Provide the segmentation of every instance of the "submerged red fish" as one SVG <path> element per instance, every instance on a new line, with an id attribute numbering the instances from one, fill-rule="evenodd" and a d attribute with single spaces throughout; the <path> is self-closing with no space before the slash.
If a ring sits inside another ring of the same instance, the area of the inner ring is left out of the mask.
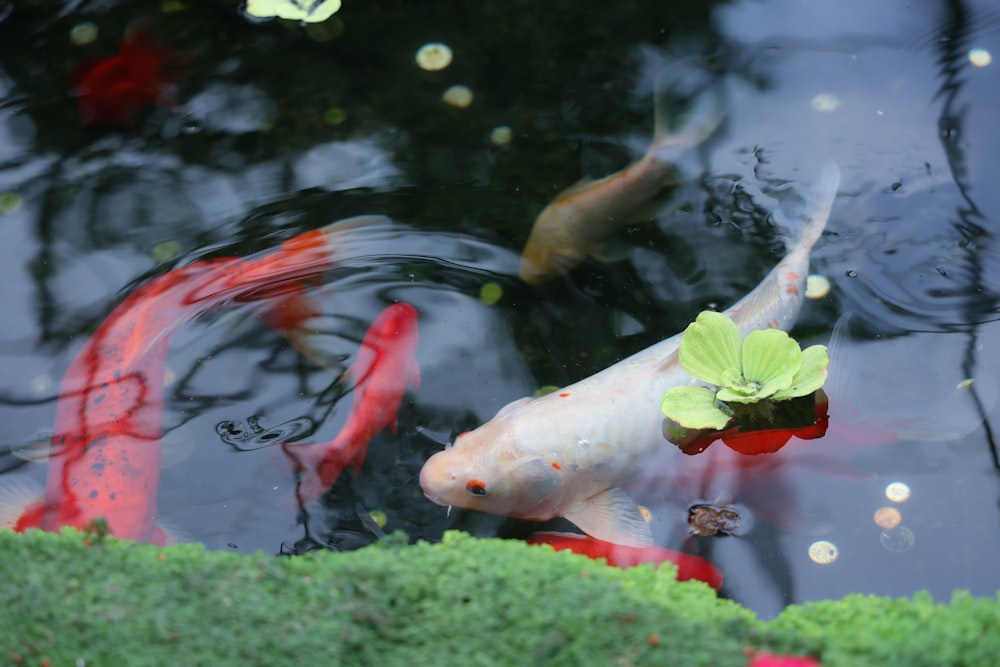
<path id="1" fill-rule="evenodd" d="M 82 124 L 109 127 L 133 124 L 135 115 L 140 111 L 154 105 L 170 109 L 176 105 L 176 90 L 174 85 L 184 74 L 184 66 L 188 59 L 170 48 L 159 45 L 148 23 L 144 21 L 135 21 L 126 29 L 118 54 L 78 65 L 71 77 L 75 85 L 79 116 Z"/>
<path id="2" fill-rule="evenodd" d="M 356 359 L 346 374 L 354 386 L 354 401 L 345 425 L 335 438 L 327 443 L 315 445 L 283 444 L 283 450 L 293 461 L 297 472 L 301 474 L 297 499 L 302 506 L 319 498 L 336 480 L 349 463 L 356 472 L 363 462 L 370 438 L 388 427 L 395 433 L 398 408 L 407 389 L 416 387 L 419 382 L 419 371 L 414 356 L 418 342 L 417 310 L 409 304 L 397 303 L 386 308 L 370 326 L 363 339 Z"/>
<path id="3" fill-rule="evenodd" d="M 718 590 L 723 582 L 723 574 L 716 567 L 706 560 L 696 556 L 657 546 L 637 547 L 629 547 L 600 540 L 589 536 L 572 533 L 556 532 L 536 532 L 525 541 L 529 544 L 538 545 L 546 544 L 558 551 L 566 550 L 595 559 L 605 559 L 609 566 L 625 568 L 643 564 L 659 565 L 665 562 L 671 562 L 677 566 L 677 577 L 678 581 L 695 580 L 701 581 Z"/>
<path id="4" fill-rule="evenodd" d="M 231 301 L 257 303 L 268 309 L 266 320 L 279 328 L 299 325 L 308 310 L 302 282 L 316 277 L 332 265 L 338 251 L 331 241 L 339 230 L 355 226 L 353 220 L 295 236 L 271 252 L 243 259 L 231 258 L 196 262 L 170 271 L 139 287 L 111 312 L 78 353 L 67 370 L 60 389 L 44 500 L 29 507 L 15 519 L 6 521 L 19 531 L 34 527 L 55 531 L 64 526 L 82 528 L 102 517 L 116 538 L 162 543 L 166 536 L 155 524 L 161 457 L 160 445 L 165 364 L 170 338 L 183 323 Z"/>

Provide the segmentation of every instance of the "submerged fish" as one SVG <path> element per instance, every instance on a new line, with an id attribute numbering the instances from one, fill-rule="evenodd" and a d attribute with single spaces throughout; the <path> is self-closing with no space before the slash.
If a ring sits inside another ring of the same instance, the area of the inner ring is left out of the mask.
<path id="1" fill-rule="evenodd" d="M 560 193 L 538 216 L 522 253 L 520 276 L 526 283 L 539 284 L 570 270 L 587 256 L 600 250 L 601 244 L 619 227 L 637 222 L 657 194 L 668 184 L 676 161 L 683 153 L 704 140 L 715 131 L 725 114 L 725 98 L 721 81 L 705 83 L 694 92 L 690 108 L 679 116 L 680 126 L 672 129 L 668 115 L 676 111 L 664 102 L 669 92 L 665 90 L 657 94 L 655 128 L 653 140 L 642 158 L 620 171 L 596 181 L 584 180 Z"/>
<path id="2" fill-rule="evenodd" d="M 621 568 L 626 568 L 644 564 L 660 565 L 665 562 L 671 562 L 677 566 L 677 577 L 679 581 L 694 580 L 701 581 L 718 590 L 723 582 L 723 573 L 708 561 L 697 556 L 657 546 L 629 547 L 599 540 L 592 537 L 572 533 L 554 532 L 536 532 L 525 541 L 529 544 L 538 545 L 548 545 L 557 551 L 566 550 L 595 559 L 604 559 L 608 565 Z"/>
<path id="3" fill-rule="evenodd" d="M 175 82 L 181 78 L 188 58 L 177 54 L 173 49 L 159 45 L 148 22 L 141 19 L 130 24 L 123 37 L 118 54 L 78 65 L 71 78 L 76 86 L 77 105 L 81 124 L 102 126 L 132 125 L 136 113 L 155 104 L 168 109 L 175 106 Z"/>
<path id="4" fill-rule="evenodd" d="M 540 398 L 523 398 L 502 408 L 494 418 L 476 430 L 459 435 L 452 446 L 432 456 L 421 469 L 420 484 L 426 496 L 436 504 L 460 507 L 542 522 L 561 515 L 597 539 L 640 548 L 652 544 L 651 530 L 622 486 L 637 477 L 651 459 L 670 445 L 664 437 L 659 402 L 668 388 L 691 382 L 678 363 L 679 334 L 635 354 L 594 375 Z M 743 333 L 767 327 L 787 329 L 795 322 L 802 302 L 811 249 L 825 228 L 839 184 L 839 170 L 832 164 L 825 169 L 808 210 L 808 221 L 798 241 L 756 288 L 727 311 Z"/>
<path id="5" fill-rule="evenodd" d="M 313 445 L 282 444 L 283 451 L 293 460 L 297 472 L 301 475 L 298 490 L 298 500 L 302 506 L 319 498 L 336 480 L 349 463 L 356 472 L 363 462 L 370 438 L 388 427 L 395 434 L 397 413 L 405 392 L 419 384 L 419 370 L 414 357 L 418 341 L 417 310 L 409 304 L 397 303 L 386 308 L 370 326 L 363 339 L 356 359 L 346 373 L 353 384 L 354 401 L 345 425 L 334 439 L 326 443 Z"/>
<path id="6" fill-rule="evenodd" d="M 44 499 L 27 507 L 0 506 L 0 527 L 11 527 L 19 531 L 35 527 L 54 532 L 64 526 L 83 528 L 100 517 L 106 521 L 112 534 L 123 539 L 163 543 L 167 536 L 155 525 L 160 469 L 164 379 L 170 337 L 185 322 L 231 301 L 264 304 L 272 324 L 279 328 L 301 325 L 305 300 L 303 281 L 314 279 L 331 266 L 338 255 L 338 234 L 356 226 L 355 220 L 350 220 L 296 236 L 274 250 L 258 256 L 201 261 L 179 267 L 140 286 L 110 313 L 73 359 L 61 384 L 51 445 Z"/>

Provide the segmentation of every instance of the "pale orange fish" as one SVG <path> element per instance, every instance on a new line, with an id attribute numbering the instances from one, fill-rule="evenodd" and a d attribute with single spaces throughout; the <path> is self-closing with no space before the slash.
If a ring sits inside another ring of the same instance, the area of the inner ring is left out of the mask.
<path id="1" fill-rule="evenodd" d="M 584 180 L 560 193 L 538 216 L 522 253 L 520 276 L 526 283 L 539 284 L 572 269 L 588 255 L 599 251 L 604 241 L 619 227 L 637 222 L 658 193 L 671 182 L 675 163 L 681 155 L 713 134 L 725 114 L 725 99 L 722 81 L 711 81 L 686 98 L 672 88 L 665 88 L 657 93 L 655 129 L 653 140 L 642 158 L 620 171 L 599 180 Z M 683 113 L 676 113 L 682 101 L 689 105 Z M 680 125 L 672 127 L 671 119 Z"/>

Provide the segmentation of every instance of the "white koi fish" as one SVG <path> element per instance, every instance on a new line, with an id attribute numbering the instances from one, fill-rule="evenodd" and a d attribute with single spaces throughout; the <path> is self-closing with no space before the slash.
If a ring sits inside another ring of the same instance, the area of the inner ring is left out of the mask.
<path id="1" fill-rule="evenodd" d="M 683 153 L 702 142 L 714 132 L 724 116 L 726 107 L 722 81 L 714 81 L 707 84 L 697 81 L 702 87 L 689 96 L 690 107 L 683 113 L 676 113 L 676 103 L 669 105 L 663 100 L 684 97 L 683 93 L 673 90 L 661 91 L 656 97 L 655 128 L 653 140 L 643 157 L 622 170 L 599 180 L 584 180 L 560 193 L 537 217 L 522 254 L 520 276 L 526 283 L 539 284 L 573 268 L 588 255 L 599 250 L 602 243 L 619 227 L 637 222 L 642 212 L 670 180 L 676 162 Z M 670 127 L 670 120 L 678 121 L 679 127 Z M 691 81 L 681 80 L 684 86 Z"/>
<path id="2" fill-rule="evenodd" d="M 435 503 L 538 521 L 564 517 L 595 538 L 638 548 L 652 543 L 652 535 L 636 504 L 621 487 L 634 479 L 668 443 L 664 437 L 660 404 L 663 394 L 672 387 L 694 381 L 680 368 L 678 357 L 680 333 L 635 354 L 594 375 L 540 398 L 523 398 L 507 405 L 491 420 L 475 430 L 459 435 L 452 446 L 432 456 L 421 469 L 420 484 L 426 496 Z M 757 287 L 727 311 L 744 335 L 759 328 L 790 329 L 801 307 L 811 248 L 825 228 L 839 184 L 839 170 L 832 164 L 825 168 L 807 211 L 809 219 L 799 240 Z"/>

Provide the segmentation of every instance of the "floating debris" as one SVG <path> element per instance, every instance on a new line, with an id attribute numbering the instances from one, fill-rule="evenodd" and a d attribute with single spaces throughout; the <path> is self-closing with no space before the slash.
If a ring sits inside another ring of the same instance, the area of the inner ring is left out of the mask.
<path id="1" fill-rule="evenodd" d="M 908 500 L 911 494 L 910 486 L 902 482 L 893 482 L 888 484 L 885 490 L 885 495 L 890 501 L 898 503 Z"/>
<path id="2" fill-rule="evenodd" d="M 164 387 L 170 387 L 176 380 L 176 374 L 174 370 L 170 367 L 166 367 L 164 371 L 163 379 L 163 383 Z"/>
<path id="3" fill-rule="evenodd" d="M 494 305 L 502 298 L 503 290 L 499 284 L 494 282 L 488 282 L 483 284 L 479 293 L 479 300 L 486 305 Z"/>
<path id="4" fill-rule="evenodd" d="M 455 85 L 448 88 L 442 95 L 442 99 L 445 103 L 458 108 L 466 108 L 470 106 L 473 100 L 473 93 L 471 89 L 463 85 Z"/>
<path id="5" fill-rule="evenodd" d="M 653 518 L 652 511 L 647 507 L 643 505 L 638 505 L 638 509 L 640 514 L 647 524 L 652 522 Z"/>
<path id="6" fill-rule="evenodd" d="M 814 562 L 818 564 L 825 565 L 830 564 L 836 561 L 839 555 L 838 548 L 831 542 L 824 540 L 820 540 L 810 545 L 808 552 L 809 558 Z"/>
<path id="7" fill-rule="evenodd" d="M 743 520 L 738 510 L 731 506 L 721 506 L 709 504 L 697 504 L 690 507 L 688 513 L 688 519 L 689 531 L 692 535 L 705 537 L 720 535 L 734 535 L 741 532 Z"/>
<path id="8" fill-rule="evenodd" d="M 836 95 L 829 93 L 823 93 L 815 96 L 811 101 L 810 106 L 816 111 L 824 113 L 829 113 L 837 110 L 841 105 L 841 101 Z"/>
<path id="9" fill-rule="evenodd" d="M 93 43 L 97 38 L 99 33 L 98 28 L 94 23 L 88 22 L 83 22 L 75 26 L 70 30 L 69 37 L 71 43 L 77 46 L 84 46 Z"/>
<path id="10" fill-rule="evenodd" d="M 915 535 L 911 530 L 902 525 L 883 531 L 880 536 L 880 541 L 883 547 L 890 551 L 897 552 L 903 552 L 912 548 L 915 542 Z"/>
<path id="11" fill-rule="evenodd" d="M 324 112 L 324 121 L 330 125 L 340 125 L 346 120 L 347 116 L 346 111 L 339 107 L 333 107 Z"/>
<path id="12" fill-rule="evenodd" d="M 21 209 L 23 205 L 23 198 L 15 192 L 8 192 L 0 194 L 0 214 L 9 214 L 14 213 Z"/>
<path id="13" fill-rule="evenodd" d="M 379 510 L 370 510 L 369 513 L 370 517 L 379 528 L 385 528 L 388 522 L 388 518 L 387 514 L 383 511 Z"/>
<path id="14" fill-rule="evenodd" d="M 415 59 L 418 66 L 425 71 L 439 71 L 444 69 L 450 65 L 452 61 L 452 50 L 446 44 L 437 42 L 432 42 L 424 45 L 417 51 Z"/>
<path id="15" fill-rule="evenodd" d="M 165 262 L 174 259 L 180 254 L 181 246 L 179 242 L 175 239 L 171 239 L 157 244 L 153 248 L 151 253 L 154 260 L 158 262 Z"/>
<path id="16" fill-rule="evenodd" d="M 267 18 L 276 17 L 289 20 L 302 21 L 308 23 L 318 23 L 328 19 L 341 8 L 341 0 L 248 0 L 245 11 L 247 15 L 258 18 Z"/>
<path id="17" fill-rule="evenodd" d="M 546 385 L 537 389 L 533 394 L 533 398 L 538 398 L 557 391 L 560 387 L 553 385 Z"/>
<path id="18" fill-rule="evenodd" d="M 892 507 L 881 507 L 873 514 L 874 521 L 880 528 L 887 529 L 891 529 L 900 525 L 901 521 L 901 515 L 899 511 Z"/>
<path id="19" fill-rule="evenodd" d="M 805 294 L 806 298 L 813 299 L 819 299 L 825 297 L 830 291 L 831 287 L 831 283 L 825 276 L 817 274 L 812 274 L 807 277 Z"/>
<path id="20" fill-rule="evenodd" d="M 490 132 L 490 142 L 497 146 L 502 146 L 510 143 L 513 137 L 513 132 L 511 128 L 507 126 L 498 126 Z"/>
<path id="21" fill-rule="evenodd" d="M 38 395 L 46 394 L 52 387 L 52 379 L 49 375 L 43 374 L 33 378 L 30 384 L 31 391 Z"/>
<path id="22" fill-rule="evenodd" d="M 983 48 L 977 47 L 969 50 L 968 55 L 968 60 L 973 66 L 980 67 L 985 67 L 991 64 L 992 60 L 992 57 L 989 51 Z"/>
<path id="23" fill-rule="evenodd" d="M 184 3 L 180 0 L 163 0 L 160 5 L 160 11 L 166 14 L 179 12 L 185 9 Z"/>

